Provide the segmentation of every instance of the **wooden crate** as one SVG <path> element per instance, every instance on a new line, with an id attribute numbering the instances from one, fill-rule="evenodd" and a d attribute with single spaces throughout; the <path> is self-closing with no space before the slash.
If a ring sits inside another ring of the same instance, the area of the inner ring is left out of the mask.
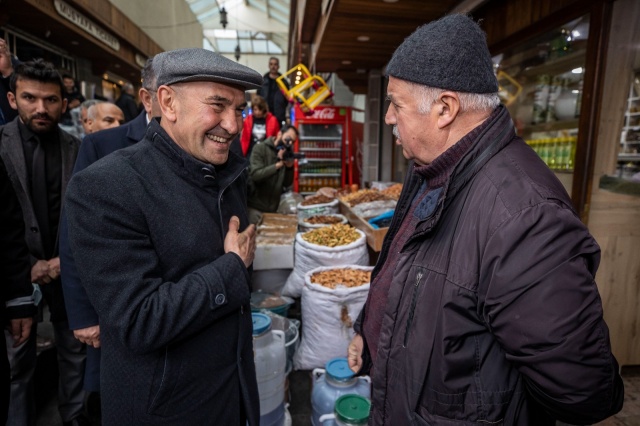
<path id="1" fill-rule="evenodd" d="M 342 201 L 341 200 L 339 205 L 340 213 L 344 215 L 349 221 L 351 225 L 360 230 L 366 235 L 368 245 L 377 253 L 381 250 L 384 238 L 388 230 L 388 228 L 375 229 L 364 219 L 354 213 L 350 206 Z"/>

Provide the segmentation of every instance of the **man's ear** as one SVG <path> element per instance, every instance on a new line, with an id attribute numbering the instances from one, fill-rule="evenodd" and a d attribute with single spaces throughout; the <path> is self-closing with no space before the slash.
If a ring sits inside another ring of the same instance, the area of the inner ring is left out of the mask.
<path id="1" fill-rule="evenodd" d="M 450 125 L 456 118 L 460 111 L 460 102 L 458 96 L 455 92 L 445 91 L 440 94 L 436 102 L 435 107 L 438 108 L 438 115 L 439 115 L 437 124 L 440 129 L 442 129 Z"/>
<path id="2" fill-rule="evenodd" d="M 151 110 L 151 102 L 152 96 L 147 89 L 143 88 L 140 88 L 138 94 L 141 101 L 144 107 L 145 111 L 149 114 Z"/>
<path id="3" fill-rule="evenodd" d="M 16 100 L 15 94 L 11 92 L 7 92 L 7 98 L 12 109 L 17 110 L 18 108 Z"/>
<path id="4" fill-rule="evenodd" d="M 177 98 L 177 92 L 172 88 L 168 86 L 160 86 L 157 92 L 158 102 L 162 112 L 162 118 L 172 122 L 175 122 L 177 118 L 177 109 L 178 105 Z"/>

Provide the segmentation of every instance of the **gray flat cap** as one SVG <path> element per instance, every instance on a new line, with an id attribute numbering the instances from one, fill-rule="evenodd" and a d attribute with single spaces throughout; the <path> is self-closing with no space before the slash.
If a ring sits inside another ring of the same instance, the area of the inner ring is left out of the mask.
<path id="1" fill-rule="evenodd" d="M 221 55 L 211 51 L 199 48 L 188 48 L 163 52 L 156 55 L 153 60 L 153 67 L 157 76 L 157 86 L 168 85 L 185 82 L 204 81 L 209 81 L 237 85 L 242 87 L 246 90 L 260 88 L 263 81 L 262 75 L 253 69 L 237 63 Z"/>
<path id="2" fill-rule="evenodd" d="M 420 27 L 397 48 L 386 68 L 386 74 L 401 79 L 431 87 L 470 93 L 498 93 L 498 84 L 494 73 L 492 59 L 487 45 L 485 33 L 481 29 L 470 17 L 460 14 L 452 14 Z"/>

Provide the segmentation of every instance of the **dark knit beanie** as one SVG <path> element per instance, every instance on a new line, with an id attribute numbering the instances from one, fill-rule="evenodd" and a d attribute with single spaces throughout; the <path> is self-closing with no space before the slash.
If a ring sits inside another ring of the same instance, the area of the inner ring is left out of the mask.
<path id="1" fill-rule="evenodd" d="M 492 59 L 488 49 L 485 34 L 471 18 L 461 14 L 452 14 L 420 27 L 397 48 L 386 68 L 386 75 L 427 86 L 449 90 L 473 93 L 498 93 L 498 83 L 494 73 Z"/>

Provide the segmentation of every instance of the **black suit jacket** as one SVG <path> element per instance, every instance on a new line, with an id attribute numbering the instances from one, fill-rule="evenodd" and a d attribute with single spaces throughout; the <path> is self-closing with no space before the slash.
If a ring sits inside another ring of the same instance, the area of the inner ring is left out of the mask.
<path id="1" fill-rule="evenodd" d="M 18 126 L 18 117 L 11 122 L 0 128 L 0 154 L 5 165 L 14 190 L 21 206 L 25 227 L 25 238 L 31 257 L 31 265 L 35 264 L 37 260 L 45 260 L 45 252 L 29 189 L 27 171 L 23 148 L 23 143 Z M 78 152 L 80 141 L 75 137 L 59 129 L 60 148 L 62 161 L 61 168 L 62 172 L 61 181 L 61 196 L 64 200 L 67 184 L 71 175 Z M 66 317 L 61 287 L 57 279 L 43 288 L 43 292 L 48 301 L 51 312 L 51 320 L 55 322 L 64 321 Z M 54 258 L 59 251 L 54 248 Z"/>

